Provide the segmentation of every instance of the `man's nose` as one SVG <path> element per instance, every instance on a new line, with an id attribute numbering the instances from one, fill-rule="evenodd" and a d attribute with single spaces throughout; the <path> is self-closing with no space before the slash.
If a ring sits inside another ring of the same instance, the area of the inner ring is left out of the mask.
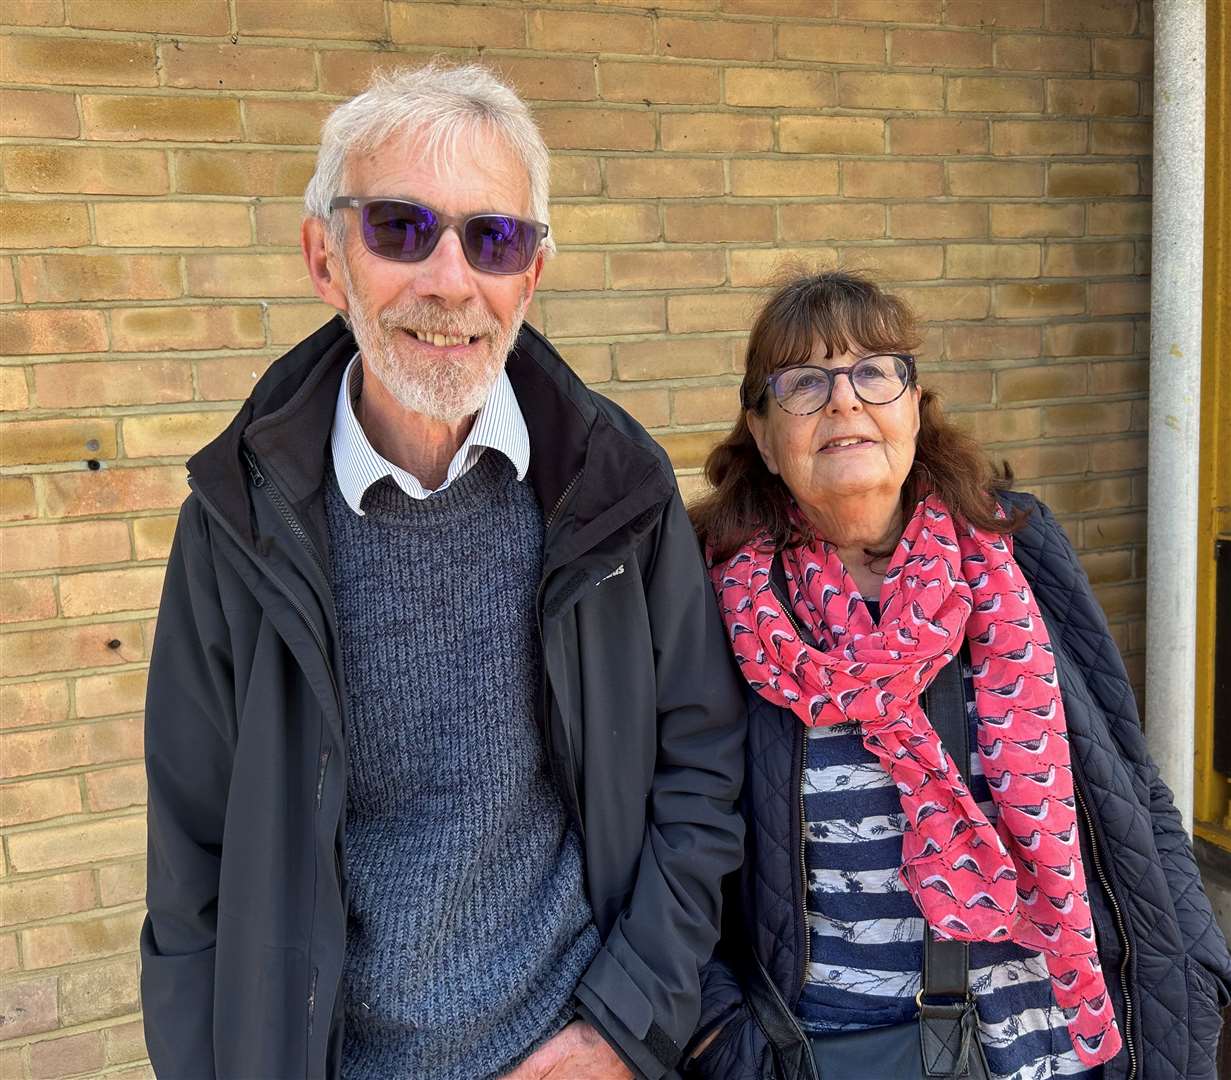
<path id="1" fill-rule="evenodd" d="M 412 287 L 416 296 L 435 300 L 446 306 L 460 306 L 473 299 L 477 291 L 475 273 L 466 259 L 458 232 L 453 227 L 446 227 L 429 257 L 418 264 L 418 272 L 414 275 Z"/>

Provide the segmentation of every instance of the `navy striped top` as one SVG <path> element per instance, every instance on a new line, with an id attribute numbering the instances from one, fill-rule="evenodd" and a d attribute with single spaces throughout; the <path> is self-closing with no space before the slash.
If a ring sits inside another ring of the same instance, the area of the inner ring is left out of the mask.
<path id="1" fill-rule="evenodd" d="M 857 723 L 807 728 L 803 788 L 810 964 L 797 1012 L 803 1029 L 814 1034 L 865 1029 L 910 1021 L 918 1015 L 914 997 L 920 987 L 924 920 L 899 877 L 904 819 L 898 792 L 886 771 L 862 743 Z M 1013 944 L 975 943 L 970 948 L 970 976 L 983 1048 L 992 1074 L 1004 1080 L 1048 1080 L 1059 1077 L 1099 1080 L 1103 1069 L 1084 1067 L 1073 1050 L 1063 1015 L 1054 1001 L 1044 956 Z M 995 809 L 976 751 L 972 750 L 970 791 L 993 824 Z M 978 724 L 969 664 L 963 649 L 962 662 L 973 748 Z"/>

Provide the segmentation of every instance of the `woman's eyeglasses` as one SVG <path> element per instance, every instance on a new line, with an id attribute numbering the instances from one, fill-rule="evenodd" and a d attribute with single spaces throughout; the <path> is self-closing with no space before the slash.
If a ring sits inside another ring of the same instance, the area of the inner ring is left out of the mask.
<path id="1" fill-rule="evenodd" d="M 529 267 L 548 232 L 547 224 L 508 215 L 484 213 L 460 217 L 445 214 L 423 204 L 394 198 L 337 196 L 330 201 L 330 209 L 353 208 L 360 211 L 361 235 L 367 249 L 378 257 L 400 262 L 417 262 L 429 257 L 447 227 L 457 232 L 465 258 L 473 268 L 486 273 L 509 275 L 522 273 Z"/>
<path id="2" fill-rule="evenodd" d="M 794 415 L 810 415 L 829 404 L 837 376 L 846 374 L 856 397 L 866 404 L 877 405 L 888 404 L 900 397 L 915 380 L 915 361 L 913 356 L 905 354 L 881 354 L 862 358 L 851 366 L 828 368 L 812 365 L 797 365 L 776 370 L 767 380 L 767 387 L 781 408 Z"/>

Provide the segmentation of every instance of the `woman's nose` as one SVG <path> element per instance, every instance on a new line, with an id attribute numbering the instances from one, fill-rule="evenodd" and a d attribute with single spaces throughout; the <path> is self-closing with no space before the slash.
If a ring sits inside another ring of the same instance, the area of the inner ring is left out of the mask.
<path id="1" fill-rule="evenodd" d="M 833 384 L 830 399 L 826 411 L 839 412 L 860 410 L 863 404 L 855 393 L 849 372 L 842 372 L 833 377 Z"/>

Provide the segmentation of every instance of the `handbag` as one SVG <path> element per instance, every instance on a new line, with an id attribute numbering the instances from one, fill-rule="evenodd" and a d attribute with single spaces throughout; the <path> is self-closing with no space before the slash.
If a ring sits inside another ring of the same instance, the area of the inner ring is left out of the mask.
<path id="1" fill-rule="evenodd" d="M 744 979 L 746 1005 L 770 1042 L 775 1077 L 781 1080 L 990 1080 L 991 1075 L 979 1039 L 974 1001 L 969 989 L 969 946 L 964 942 L 938 941 L 925 927 L 921 989 L 915 997 L 920 1009 L 917 1020 L 884 1027 L 830 1035 L 805 1035 L 757 956 L 745 957 L 751 963 Z M 969 724 L 960 664 L 955 661 L 947 663 L 923 695 L 923 709 L 968 784 L 970 777 Z"/>

